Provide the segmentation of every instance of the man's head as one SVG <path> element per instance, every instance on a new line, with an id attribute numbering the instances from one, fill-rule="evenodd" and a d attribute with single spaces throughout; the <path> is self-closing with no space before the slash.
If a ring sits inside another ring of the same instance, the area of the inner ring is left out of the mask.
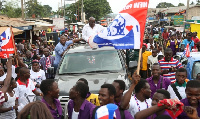
<path id="1" fill-rule="evenodd" d="M 158 51 L 155 47 L 152 51 L 152 56 L 155 57 L 157 56 Z"/>
<path id="2" fill-rule="evenodd" d="M 39 61 L 37 60 L 33 60 L 32 63 L 32 70 L 35 72 L 39 72 L 40 68 Z"/>
<path id="3" fill-rule="evenodd" d="M 20 67 L 19 74 L 20 78 L 27 79 L 31 78 L 30 77 L 30 70 L 28 68 L 24 67 L 22 67 L 21 69 Z"/>
<path id="4" fill-rule="evenodd" d="M 54 79 L 47 79 L 49 80 L 44 80 L 41 82 L 40 89 L 44 95 L 44 96 L 48 95 L 52 98 L 54 98 L 58 99 L 59 95 L 59 90 L 58 85 L 55 81 Z"/>
<path id="5" fill-rule="evenodd" d="M 77 82 L 76 85 L 73 86 L 70 90 L 69 94 L 69 98 L 73 100 L 79 98 L 85 99 L 87 95 L 87 94 L 89 91 L 89 87 L 85 84 L 81 82 Z"/>
<path id="6" fill-rule="evenodd" d="M 185 80 L 187 77 L 187 70 L 184 68 L 179 68 L 176 72 L 176 73 L 175 77 L 178 84 L 180 85 L 184 84 Z"/>
<path id="7" fill-rule="evenodd" d="M 27 50 L 29 51 L 26 51 L 26 58 L 30 59 L 31 57 L 31 51 Z"/>
<path id="8" fill-rule="evenodd" d="M 170 99 L 170 93 L 167 91 L 163 89 L 158 89 L 154 94 L 152 100 L 152 106 L 158 105 L 156 104 L 161 100 L 166 99 Z"/>
<path id="9" fill-rule="evenodd" d="M 44 48 L 43 51 L 43 55 L 44 53 L 45 57 L 48 57 L 50 53 L 49 49 L 48 48 Z"/>
<path id="10" fill-rule="evenodd" d="M 88 81 L 84 78 L 80 78 L 77 82 L 81 82 L 87 85 L 88 85 Z"/>
<path id="11" fill-rule="evenodd" d="M 176 38 L 175 34 L 172 34 L 171 39 L 172 40 L 174 40 Z"/>
<path id="12" fill-rule="evenodd" d="M 143 43 L 142 50 L 142 52 L 145 52 L 147 48 L 147 44 L 145 43 Z"/>
<path id="13" fill-rule="evenodd" d="M 63 45 L 65 45 L 66 41 L 66 37 L 65 36 L 61 36 L 60 39 L 60 43 Z"/>
<path id="14" fill-rule="evenodd" d="M 178 39 L 181 39 L 182 38 L 180 34 L 178 35 Z"/>
<path id="15" fill-rule="evenodd" d="M 189 33 L 187 35 L 187 40 L 190 41 L 192 37 L 192 35 L 193 34 Z"/>
<path id="16" fill-rule="evenodd" d="M 152 66 L 152 73 L 153 77 L 155 77 L 159 78 L 161 74 L 161 69 L 159 64 L 158 63 L 154 63 Z"/>
<path id="17" fill-rule="evenodd" d="M 200 80 L 200 73 L 198 73 L 196 77 L 196 80 Z"/>
<path id="18" fill-rule="evenodd" d="M 92 29 L 95 25 L 95 18 L 94 17 L 90 17 L 89 20 L 89 24 Z"/>
<path id="19" fill-rule="evenodd" d="M 193 32 L 193 37 L 196 37 L 197 36 L 197 32 Z"/>
<path id="20" fill-rule="evenodd" d="M 112 84 L 115 88 L 116 89 L 116 93 L 115 97 L 119 97 L 122 96 L 125 89 L 125 85 L 126 86 L 124 81 L 122 80 L 114 80 Z"/>
<path id="21" fill-rule="evenodd" d="M 193 80 L 189 81 L 186 85 L 186 90 L 185 88 L 186 96 L 191 106 L 197 106 L 200 99 L 200 81 L 198 80 Z"/>
<path id="22" fill-rule="evenodd" d="M 10 83 L 10 88 L 13 89 L 17 87 L 17 84 L 14 78 L 12 76 Z"/>
<path id="23" fill-rule="evenodd" d="M 173 55 L 173 52 L 171 48 L 166 48 L 164 52 L 165 58 L 166 61 L 170 61 Z"/>
<path id="24" fill-rule="evenodd" d="M 116 92 L 115 87 L 111 84 L 103 84 L 101 87 L 100 91 L 99 89 L 99 94 L 98 98 L 101 106 L 106 105 L 110 103 L 114 103 L 114 98 L 116 94 Z"/>
<path id="25" fill-rule="evenodd" d="M 151 91 L 150 86 L 147 81 L 148 80 L 142 79 L 141 79 L 135 87 L 135 93 L 142 93 L 145 98 L 145 99 L 149 99 L 151 95 Z"/>

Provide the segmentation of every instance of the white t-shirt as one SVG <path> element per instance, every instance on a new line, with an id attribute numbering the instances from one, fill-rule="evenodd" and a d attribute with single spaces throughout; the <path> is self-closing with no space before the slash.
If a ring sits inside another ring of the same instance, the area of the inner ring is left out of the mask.
<path id="1" fill-rule="evenodd" d="M 17 80 L 17 88 L 14 89 L 17 99 L 18 97 L 18 102 L 19 106 L 18 107 L 18 111 L 21 111 L 25 105 L 36 100 L 35 98 L 35 94 L 32 92 L 36 90 L 35 86 L 34 85 L 32 80 L 28 79 L 27 81 L 27 85 L 22 82 L 19 80 Z"/>
<path id="2" fill-rule="evenodd" d="M 44 70 L 39 69 L 41 70 L 38 72 L 34 72 L 31 68 L 30 73 L 30 78 L 33 82 L 41 84 L 42 80 L 46 80 L 46 78 Z"/>
<path id="3" fill-rule="evenodd" d="M 7 73 L 4 73 L 4 75 L 0 77 L 0 81 L 4 81 L 6 77 Z"/>
<path id="4" fill-rule="evenodd" d="M 145 99 L 147 100 L 142 102 L 137 99 L 138 105 L 137 104 L 135 99 L 133 95 L 130 100 L 129 105 L 130 105 L 128 110 L 131 114 L 133 118 L 134 116 L 138 111 L 139 113 L 139 107 L 141 112 L 142 110 L 147 109 L 147 107 L 150 108 L 151 106 L 151 102 L 153 101 L 149 98 L 150 99 Z"/>
<path id="5" fill-rule="evenodd" d="M 186 94 L 185 91 L 186 87 L 182 87 L 176 86 L 177 89 L 179 93 L 182 98 L 182 99 L 186 98 Z M 171 99 L 178 99 L 179 101 L 179 99 L 176 95 L 172 87 L 170 86 L 172 85 L 169 85 L 167 90 L 170 94 Z"/>
<path id="6" fill-rule="evenodd" d="M 73 119 L 78 119 L 79 112 L 75 112 L 73 107 L 72 118 Z"/>
<path id="7" fill-rule="evenodd" d="M 31 68 L 30 73 L 30 79 L 33 81 L 34 85 L 39 84 L 41 84 L 42 80 L 46 80 L 46 78 L 44 70 L 39 69 L 41 70 L 38 72 L 34 72 Z M 42 91 L 38 88 L 35 89 L 39 92 L 40 92 Z"/>
<path id="8" fill-rule="evenodd" d="M 149 56 L 148 57 L 147 64 L 151 64 L 150 65 L 149 69 L 151 70 L 151 68 L 154 63 L 158 63 L 158 59 L 156 55 L 156 57 L 154 57 L 151 55 Z"/>

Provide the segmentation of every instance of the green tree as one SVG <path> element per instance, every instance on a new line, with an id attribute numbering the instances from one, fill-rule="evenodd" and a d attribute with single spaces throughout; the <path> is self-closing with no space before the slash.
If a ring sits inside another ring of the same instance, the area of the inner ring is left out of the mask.
<path id="1" fill-rule="evenodd" d="M 196 0 L 197 4 L 195 5 L 200 5 L 200 0 Z"/>
<path id="2" fill-rule="evenodd" d="M 86 19 L 90 19 L 88 18 L 92 16 L 93 17 L 97 19 L 95 20 L 100 20 L 100 18 L 101 18 L 112 12 L 111 8 L 108 2 L 106 1 L 108 0 L 84 0 L 84 8 L 83 8 L 86 15 Z M 76 16 L 73 14 L 76 14 L 76 12 L 80 20 L 81 18 L 81 0 L 77 1 L 76 3 L 72 4 L 68 7 L 66 9 L 65 15 L 72 19 L 72 20 L 69 21 L 71 22 L 75 22 L 76 20 Z"/>
<path id="3" fill-rule="evenodd" d="M 184 3 L 179 3 L 178 6 L 185 6 Z"/>
<path id="4" fill-rule="evenodd" d="M 21 16 L 21 8 L 19 8 L 18 3 L 17 1 L 12 1 L 14 0 L 8 2 L 7 0 L 6 2 L 2 7 L 0 10 L 0 13 L 9 16 L 7 17 L 16 18 Z"/>
<path id="5" fill-rule="evenodd" d="M 33 0 L 26 2 L 26 13 L 28 17 L 32 17 L 32 15 L 36 15 L 34 16 L 38 18 L 40 17 L 44 17 L 44 7 L 37 2 L 37 0 Z"/>
<path id="6" fill-rule="evenodd" d="M 156 7 L 157 8 L 162 8 L 175 7 L 172 3 L 163 2 L 159 3 Z"/>
<path id="7" fill-rule="evenodd" d="M 43 5 L 43 8 L 44 12 L 43 10 L 44 16 L 45 17 L 47 17 L 51 15 L 52 11 L 52 7 L 51 7 L 48 5 Z"/>
<path id="8" fill-rule="evenodd" d="M 194 5 L 194 4 L 193 0 L 190 5 Z"/>

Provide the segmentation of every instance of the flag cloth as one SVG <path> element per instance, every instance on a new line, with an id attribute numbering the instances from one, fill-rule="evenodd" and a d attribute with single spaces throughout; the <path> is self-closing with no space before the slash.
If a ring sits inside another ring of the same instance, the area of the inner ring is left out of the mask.
<path id="1" fill-rule="evenodd" d="M 105 106 L 101 106 L 101 107 L 97 109 L 95 117 L 95 119 L 109 119 L 109 112 L 107 106 L 108 105 L 103 105 Z M 113 118 L 116 119 L 116 114 L 114 111 Z"/>
<path id="2" fill-rule="evenodd" d="M 102 31 L 96 35 L 95 36 L 91 36 L 88 40 L 89 43 L 92 48 L 98 47 L 109 46 L 114 46 L 116 50 L 117 49 L 139 49 L 142 47 L 143 41 L 144 32 L 146 20 L 146 17 L 148 8 L 148 4 L 149 0 L 131 0 L 116 17 L 110 25 Z"/>
<path id="3" fill-rule="evenodd" d="M 187 44 L 186 49 L 186 57 L 190 57 L 190 51 L 189 44 Z"/>
<path id="4" fill-rule="evenodd" d="M 1 34 L 0 37 L 0 57 L 3 58 L 8 58 L 9 56 L 9 54 L 14 54 L 15 53 L 14 48 L 13 39 L 14 41 L 12 34 L 13 36 L 13 31 L 12 33 L 11 28 L 7 28 L 3 33 L 0 33 Z"/>

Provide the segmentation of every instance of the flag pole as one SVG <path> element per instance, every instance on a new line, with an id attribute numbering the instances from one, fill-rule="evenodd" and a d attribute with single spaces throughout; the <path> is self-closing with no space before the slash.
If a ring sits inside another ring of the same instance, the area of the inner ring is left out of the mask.
<path id="1" fill-rule="evenodd" d="M 139 53 L 138 63 L 137 68 L 137 73 L 139 76 L 140 70 L 141 60 L 142 48 L 140 48 Z"/>
<path id="2" fill-rule="evenodd" d="M 14 35 L 12 30 L 12 26 L 10 26 L 10 30 L 12 39 L 14 50 L 15 54 L 14 52 L 15 56 L 17 55 L 16 50 L 15 42 L 14 39 Z M 16 58 L 16 64 L 18 68 L 18 60 Z"/>

